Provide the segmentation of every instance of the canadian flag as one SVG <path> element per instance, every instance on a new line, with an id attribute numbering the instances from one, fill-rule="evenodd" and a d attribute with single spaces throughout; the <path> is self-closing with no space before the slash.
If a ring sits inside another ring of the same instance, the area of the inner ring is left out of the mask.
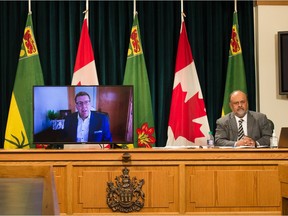
<path id="1" fill-rule="evenodd" d="M 73 76 L 72 79 L 72 85 L 99 85 L 98 80 L 93 50 L 88 30 L 88 12 L 86 12 L 83 23 L 80 38 L 77 54 L 75 63 Z"/>
<path id="2" fill-rule="evenodd" d="M 185 23 L 183 19 L 179 38 L 177 55 L 176 60 L 174 83 L 173 88 L 168 127 L 168 137 L 166 146 L 207 146 L 207 137 L 210 130 L 206 112 L 205 104 L 204 102 L 192 53 L 187 35 Z"/>
<path id="3" fill-rule="evenodd" d="M 88 28 L 88 11 L 86 11 L 82 27 L 79 44 L 75 63 L 73 76 L 72 79 L 72 84 L 70 85 L 99 85 L 97 74 L 96 66 L 95 63 L 94 54 L 90 38 Z M 104 144 L 104 148 L 110 148 L 110 144 Z"/>

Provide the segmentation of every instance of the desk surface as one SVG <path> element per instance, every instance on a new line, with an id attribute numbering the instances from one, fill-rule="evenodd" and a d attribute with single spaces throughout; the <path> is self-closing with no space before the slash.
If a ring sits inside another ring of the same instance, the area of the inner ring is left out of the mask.
<path id="1" fill-rule="evenodd" d="M 70 150 L 62 149 L 58 150 L 42 149 L 24 149 L 0 150 L 0 162 L 15 161 L 59 161 L 121 161 L 124 155 L 131 155 L 131 161 L 144 161 L 148 160 L 157 161 L 179 161 L 199 162 L 212 161 L 216 162 L 223 161 L 229 162 L 238 161 L 249 161 L 249 162 L 262 160 L 274 161 L 277 163 L 288 160 L 288 148 L 278 149 L 263 148 L 257 149 L 221 149 L 217 148 L 211 149 L 161 149 L 156 148 L 148 149 L 144 148 L 128 149 L 101 149 L 94 147 L 79 149 L 68 149 Z"/>

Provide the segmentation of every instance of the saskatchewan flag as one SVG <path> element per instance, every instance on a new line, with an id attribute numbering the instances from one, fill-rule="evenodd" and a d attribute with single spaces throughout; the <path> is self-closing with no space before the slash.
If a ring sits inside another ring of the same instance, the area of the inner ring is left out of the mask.
<path id="1" fill-rule="evenodd" d="M 34 147 L 32 138 L 33 126 L 33 120 L 32 113 L 33 109 L 32 104 L 32 93 L 33 85 L 42 85 L 44 84 L 42 71 L 39 57 L 35 39 L 33 32 L 32 16 L 29 12 L 27 19 L 22 43 L 20 53 L 18 65 L 12 94 L 6 128 L 4 145 L 4 149 L 26 148 Z"/>
<path id="2" fill-rule="evenodd" d="M 134 18 L 133 24 L 131 32 L 130 41 L 128 50 L 127 59 L 124 77 L 123 85 L 133 85 L 134 99 L 134 147 L 143 147 L 150 148 L 155 145 L 156 138 L 155 137 L 154 120 L 153 116 L 150 89 L 146 66 L 141 42 L 140 31 L 138 23 L 137 13 Z"/>
<path id="3" fill-rule="evenodd" d="M 225 88 L 224 99 L 222 110 L 222 117 L 232 111 L 231 110 L 229 105 L 230 95 L 234 90 L 240 90 L 246 93 L 247 93 L 246 80 L 244 64 L 241 45 L 239 36 L 238 19 L 237 12 L 235 11 L 233 15 L 233 23 L 231 36 L 230 43 L 229 55 L 226 82 Z"/>

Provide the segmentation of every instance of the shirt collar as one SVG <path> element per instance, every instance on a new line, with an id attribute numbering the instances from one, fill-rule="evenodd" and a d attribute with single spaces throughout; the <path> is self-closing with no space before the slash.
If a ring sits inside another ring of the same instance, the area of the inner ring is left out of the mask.
<path id="1" fill-rule="evenodd" d="M 88 117 L 85 119 L 83 120 L 80 116 L 78 111 L 78 113 L 77 117 L 78 121 L 80 120 L 84 121 L 85 120 L 89 120 L 91 115 L 91 111 L 90 110 Z"/>
<path id="2" fill-rule="evenodd" d="M 240 118 L 235 115 L 236 120 L 238 123 L 240 119 L 243 119 L 245 123 L 246 121 L 247 123 L 247 113 L 246 113 L 243 118 Z"/>

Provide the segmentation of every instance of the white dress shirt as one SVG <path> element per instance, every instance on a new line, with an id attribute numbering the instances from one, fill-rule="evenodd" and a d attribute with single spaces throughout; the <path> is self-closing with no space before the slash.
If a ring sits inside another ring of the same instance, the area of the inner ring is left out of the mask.
<path id="1" fill-rule="evenodd" d="M 91 113 L 90 113 L 87 118 L 83 120 L 79 115 L 78 113 L 78 118 L 77 135 L 77 142 L 86 142 L 88 141 L 89 127 L 90 121 L 90 117 Z"/>

